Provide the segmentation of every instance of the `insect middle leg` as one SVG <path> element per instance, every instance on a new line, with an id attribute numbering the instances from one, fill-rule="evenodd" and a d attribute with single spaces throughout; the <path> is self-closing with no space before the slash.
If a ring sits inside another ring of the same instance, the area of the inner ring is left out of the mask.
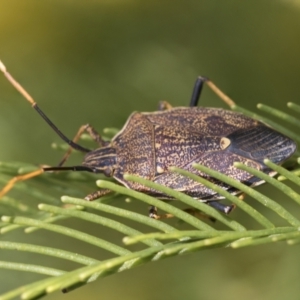
<path id="1" fill-rule="evenodd" d="M 167 213 L 165 214 L 158 214 L 157 211 L 158 213 L 157 207 L 153 206 L 150 206 L 148 216 L 151 218 L 158 220 L 163 219 L 176 217 L 172 214 Z M 190 208 L 182 210 L 192 215 L 197 217 L 202 218 L 211 219 L 209 220 L 214 221 L 216 220 L 207 215 L 203 213 L 196 209 Z"/>
<path id="2" fill-rule="evenodd" d="M 207 201 L 206 204 L 225 214 L 229 214 L 235 207 L 235 205 L 225 205 L 218 201 L 216 201 L 210 200 L 212 201 Z M 172 218 L 175 216 L 171 214 L 163 214 L 161 215 L 157 213 L 157 207 L 154 206 L 150 206 L 149 211 L 149 217 L 156 219 Z M 184 211 L 192 215 L 196 216 L 200 216 L 200 219 L 204 217 L 210 219 L 210 220 L 214 220 L 214 219 L 198 210 L 193 208 L 186 208 L 188 209 L 184 209 Z"/>
<path id="3" fill-rule="evenodd" d="M 150 218 L 158 220 L 158 219 L 173 218 L 174 216 L 175 215 L 169 214 L 164 214 L 160 215 L 156 212 L 158 212 L 158 210 L 156 206 L 151 206 L 149 207 L 149 211 L 148 215 Z"/>

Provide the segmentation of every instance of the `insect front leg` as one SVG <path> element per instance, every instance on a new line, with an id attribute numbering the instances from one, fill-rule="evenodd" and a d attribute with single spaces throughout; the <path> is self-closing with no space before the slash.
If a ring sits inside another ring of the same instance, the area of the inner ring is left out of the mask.
<path id="1" fill-rule="evenodd" d="M 84 132 L 88 133 L 93 140 L 100 146 L 102 147 L 106 145 L 106 143 L 102 138 L 100 134 L 90 125 L 88 124 L 86 124 L 81 126 L 72 141 L 76 144 Z M 62 166 L 67 160 L 71 154 L 73 149 L 74 148 L 70 147 L 69 148 L 65 154 L 62 159 L 59 163 L 58 166 Z"/>

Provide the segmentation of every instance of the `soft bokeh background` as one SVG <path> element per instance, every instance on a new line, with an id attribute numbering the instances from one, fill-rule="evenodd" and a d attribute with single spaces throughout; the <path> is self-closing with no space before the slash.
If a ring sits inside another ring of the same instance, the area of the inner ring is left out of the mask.
<path id="1" fill-rule="evenodd" d="M 41 107 L 68 136 L 73 136 L 79 126 L 88 122 L 100 130 L 108 126 L 121 128 L 131 111 L 154 111 L 159 100 L 167 99 L 174 105 L 187 105 L 196 75 L 205 75 L 211 78 L 239 104 L 253 110 L 257 102 L 261 102 L 286 110 L 285 103 L 289 101 L 299 103 L 300 54 L 300 0 L 286 0 L 244 1 L 232 0 L 166 1 L 109 0 L 63 1 L 1 0 L 0 5 L 0 58 L 14 75 L 36 99 Z M 48 296 L 48 299 L 130 299 L 283 299 L 299 299 L 299 246 L 289 247 L 282 243 L 237 250 L 223 249 L 203 251 L 150 264 L 97 281 L 66 295 L 58 293 Z M 50 149 L 49 145 L 58 138 L 3 77 L 0 77 L 0 161 L 14 160 L 35 163 L 56 164 L 62 155 Z M 18 232 L 5 237 L 11 240 L 21 240 L 44 244 L 46 239 L 51 245 L 76 251 L 101 259 L 105 258 L 93 248 L 67 238 L 58 239 L 57 235 L 47 234 L 47 238 L 37 234 L 28 239 Z M 0 271 L 0 293 L 42 277 L 9 271 Z M 47 264 L 39 257 L 2 251 L 0 260 L 8 260 L 26 262 Z M 206 89 L 200 105 L 225 107 L 216 96 Z M 69 221 L 74 227 L 88 229 L 91 225 Z M 68 264 L 57 260 L 51 266 L 64 269 Z M 267 193 L 268 187 L 264 186 L 259 189 Z"/>

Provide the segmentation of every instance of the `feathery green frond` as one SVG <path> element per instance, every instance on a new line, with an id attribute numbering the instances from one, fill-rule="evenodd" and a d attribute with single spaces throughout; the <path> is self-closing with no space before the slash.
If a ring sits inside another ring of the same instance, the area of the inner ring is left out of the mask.
<path id="1" fill-rule="evenodd" d="M 80 265 L 72 271 L 60 270 L 44 266 L 39 266 L 27 261 L 20 263 L 1 261 L 0 268 L 26 272 L 32 272 L 49 275 L 48 278 L 17 288 L 0 296 L 0 300 L 18 298 L 27 299 L 37 299 L 58 290 L 70 291 L 96 279 L 127 270 L 152 261 L 213 247 L 225 247 L 236 248 L 285 241 L 290 245 L 300 242 L 300 220 L 297 212 L 288 210 L 278 203 L 278 199 L 273 199 L 235 180 L 199 164 L 194 164 L 195 168 L 238 189 L 277 214 L 277 219 L 270 219 L 268 214 L 253 207 L 249 201 L 245 201 L 203 178 L 174 166 L 171 170 L 193 179 L 222 195 L 225 199 L 233 204 L 248 217 L 247 221 L 222 214 L 206 204 L 177 191 L 130 174 L 125 174 L 126 180 L 136 182 L 170 195 L 184 205 L 201 211 L 210 218 L 200 219 L 174 206 L 176 201 L 165 202 L 148 195 L 134 191 L 107 180 L 97 180 L 97 185 L 101 188 L 108 188 L 116 193 L 112 196 L 107 196 L 95 202 L 87 202 L 81 198 L 92 189 L 97 178 L 92 174 L 45 174 L 29 181 L 18 183 L 10 194 L 1 199 L 0 206 L 1 217 L 0 231 L 4 240 L 9 232 L 22 228 L 25 234 L 43 230 L 45 235 L 50 231 L 58 236 L 67 236 L 89 246 L 98 247 L 110 257 L 96 259 L 82 254 L 53 247 L 39 246 L 33 244 L 0 240 L 0 249 L 33 253 L 65 260 Z M 266 158 L 265 164 L 279 174 L 282 182 L 265 174 L 240 163 L 234 165 L 273 185 L 287 199 L 293 201 L 296 206 L 300 205 L 300 194 L 288 185 L 288 181 L 300 186 L 299 174 L 276 165 Z M 145 215 L 131 209 L 130 204 L 125 208 L 118 207 L 113 200 L 128 197 L 156 207 L 182 221 L 188 229 L 182 229 L 162 220 L 154 220 Z M 28 164 L 14 162 L 12 163 L 0 163 L 0 180 L 3 185 L 14 175 L 34 170 L 35 166 Z M 94 224 L 95 228 L 104 228 L 103 237 L 98 237 L 98 232 L 87 232 L 71 228 L 68 221 L 73 218 Z M 277 124 L 234 105 L 234 109 L 271 124 L 274 128 L 300 142 L 299 135 Z M 298 121 L 269 107 L 259 105 L 260 109 L 294 125 L 299 126 Z M 300 111 L 298 105 L 289 102 L 288 106 L 296 112 Z M 107 129 L 105 132 L 109 137 L 116 133 L 116 129 Z M 106 229 L 113 235 L 118 236 L 118 240 L 109 238 L 105 233 Z M 249 220 L 254 220 L 253 227 L 249 227 Z M 57 149 L 65 149 L 65 146 L 56 145 Z M 69 195 L 63 196 L 59 202 L 59 195 Z M 216 224 L 208 220 L 215 219 Z M 63 222 L 63 225 L 53 223 Z"/>

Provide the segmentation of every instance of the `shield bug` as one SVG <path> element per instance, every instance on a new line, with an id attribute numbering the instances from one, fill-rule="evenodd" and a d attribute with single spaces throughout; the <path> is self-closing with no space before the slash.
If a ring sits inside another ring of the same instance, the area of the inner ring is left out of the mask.
<path id="1" fill-rule="evenodd" d="M 202 88 L 205 82 L 224 101 L 232 105 L 233 101 L 221 91 L 208 79 L 201 77 L 197 78 L 189 107 L 172 107 L 168 102 L 160 102 L 159 111 L 151 112 L 135 112 L 131 114 L 122 129 L 113 138 L 110 142 L 104 141 L 98 133 L 88 124 L 81 127 L 73 140 L 68 139 L 52 122 L 43 112 L 32 98 L 14 79 L 6 70 L 5 66 L 0 62 L 0 69 L 8 79 L 31 104 L 40 115 L 62 139 L 70 145 L 70 149 L 57 167 L 46 167 L 34 172 L 13 178 L 0 192 L 0 197 L 8 192 L 16 182 L 28 179 L 47 171 L 58 171 L 67 170 L 100 173 L 113 178 L 128 188 L 148 194 L 161 199 L 171 200 L 170 196 L 158 191 L 146 187 L 138 183 L 125 180 L 123 176 L 125 173 L 134 174 L 184 193 L 196 199 L 206 203 L 225 213 L 229 213 L 232 207 L 224 205 L 216 200 L 221 199 L 220 195 L 201 184 L 179 174 L 168 171 L 170 166 L 176 166 L 206 178 L 232 193 L 237 193 L 237 190 L 194 169 L 191 165 L 196 162 L 219 171 L 248 185 L 253 186 L 262 183 L 260 179 L 244 171 L 233 167 L 234 162 L 240 162 L 271 175 L 275 173 L 262 163 L 264 158 L 268 158 L 276 164 L 280 164 L 292 155 L 296 148 L 295 142 L 289 138 L 258 121 L 250 118 L 240 113 L 217 108 L 197 107 Z M 81 165 L 69 167 L 62 167 L 70 153 L 73 148 L 86 154 Z M 98 143 L 99 148 L 92 150 L 80 146 L 77 142 L 81 134 L 86 131 Z M 95 200 L 110 191 L 101 190 L 85 196 L 85 200 Z M 155 218 L 155 209 L 151 209 L 150 214 Z"/>

